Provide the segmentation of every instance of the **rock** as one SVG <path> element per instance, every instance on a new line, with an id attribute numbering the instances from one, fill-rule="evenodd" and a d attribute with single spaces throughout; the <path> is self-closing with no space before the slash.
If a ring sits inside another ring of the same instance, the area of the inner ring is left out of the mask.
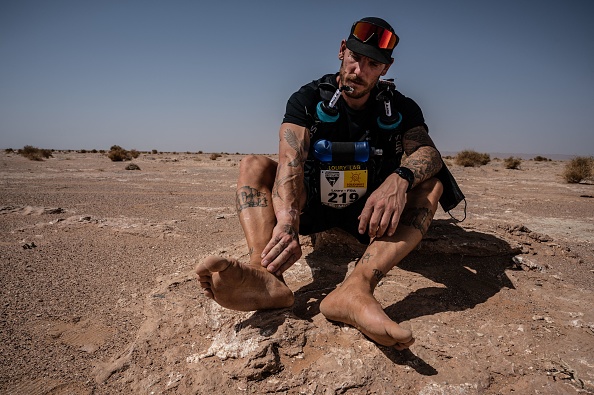
<path id="1" fill-rule="evenodd" d="M 128 170 L 141 170 L 139 166 L 133 163 L 131 163 L 127 165 L 125 169 Z"/>

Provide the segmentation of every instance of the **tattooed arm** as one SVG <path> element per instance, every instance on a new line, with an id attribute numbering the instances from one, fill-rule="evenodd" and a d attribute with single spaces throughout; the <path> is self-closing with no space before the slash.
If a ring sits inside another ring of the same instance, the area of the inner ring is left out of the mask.
<path id="1" fill-rule="evenodd" d="M 307 157 L 309 146 L 309 131 L 304 127 L 284 122 L 281 126 L 279 133 L 279 162 L 275 181 L 272 191 L 272 200 L 277 222 L 270 241 L 262 252 L 262 264 L 271 272 L 280 275 L 300 258 L 302 253 L 298 235 L 300 211 L 305 201 L 304 180 L 304 164 Z"/>
<path id="2" fill-rule="evenodd" d="M 441 168 L 442 164 L 441 157 L 427 131 L 424 127 L 418 126 L 409 130 L 404 134 L 403 143 L 405 152 L 407 156 L 403 161 L 401 165 L 411 170 L 414 175 L 414 180 L 411 188 L 436 175 Z"/>
<path id="3" fill-rule="evenodd" d="M 396 174 L 392 174 L 370 195 L 363 209 L 359 219 L 359 233 L 363 234 L 367 231 L 370 237 L 380 237 L 384 235 L 392 236 L 395 232 L 406 203 L 406 193 L 409 186 L 407 181 Z M 402 166 L 411 170 L 414 176 L 412 188 L 426 180 L 436 175 L 441 168 L 442 164 L 440 155 L 424 127 L 418 126 L 407 131 L 404 135 L 404 147 L 407 157 L 402 161 Z"/>

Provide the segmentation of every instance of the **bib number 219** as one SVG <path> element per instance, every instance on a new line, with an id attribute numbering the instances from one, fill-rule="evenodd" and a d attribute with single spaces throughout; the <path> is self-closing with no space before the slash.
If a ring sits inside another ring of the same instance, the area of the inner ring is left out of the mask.
<path id="1" fill-rule="evenodd" d="M 340 204 L 350 204 L 354 202 L 359 199 L 359 194 L 355 192 L 347 193 L 346 192 L 340 193 L 334 192 L 330 192 L 328 195 L 328 201 L 329 203 Z"/>

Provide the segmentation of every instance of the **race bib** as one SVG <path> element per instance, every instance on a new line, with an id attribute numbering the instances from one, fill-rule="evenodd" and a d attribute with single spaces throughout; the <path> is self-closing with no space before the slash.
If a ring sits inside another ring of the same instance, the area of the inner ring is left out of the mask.
<path id="1" fill-rule="evenodd" d="M 368 182 L 368 172 L 365 164 L 353 164 L 351 165 L 322 165 L 320 172 L 320 186 L 321 200 L 322 204 L 335 208 L 344 208 L 355 202 L 366 194 Z"/>

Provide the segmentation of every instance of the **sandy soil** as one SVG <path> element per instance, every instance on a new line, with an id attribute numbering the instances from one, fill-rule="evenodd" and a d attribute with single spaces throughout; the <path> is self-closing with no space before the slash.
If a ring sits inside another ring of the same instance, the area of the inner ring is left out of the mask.
<path id="1" fill-rule="evenodd" d="M 506 170 L 500 160 L 479 168 L 450 167 L 468 198 L 468 219 L 458 225 L 440 211 L 421 247 L 384 278 L 375 293 L 390 316 L 413 330 L 418 341 L 405 353 L 376 345 L 350 327 L 329 323 L 319 312 L 319 302 L 353 267 L 363 247 L 337 231 L 301 238 L 306 254 L 285 275 L 297 298 L 292 309 L 240 314 L 221 308 L 201 295 L 192 273 L 196 262 L 213 253 L 245 259 L 247 253 L 234 207 L 234 191 L 240 155 L 226 155 L 212 162 L 206 154 L 143 155 L 134 161 L 142 170 L 125 170 L 127 163 L 114 163 L 101 154 L 58 153 L 39 163 L 3 151 L 0 155 L 0 394 L 230 394 L 255 393 L 320 394 L 594 394 L 594 185 L 564 183 L 561 176 L 565 163 L 524 161 L 521 170 Z"/>

